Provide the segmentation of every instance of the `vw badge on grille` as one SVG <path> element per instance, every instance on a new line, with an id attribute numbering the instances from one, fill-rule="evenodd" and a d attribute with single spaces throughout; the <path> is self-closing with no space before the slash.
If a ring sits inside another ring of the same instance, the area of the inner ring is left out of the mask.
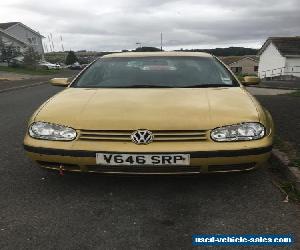
<path id="1" fill-rule="evenodd" d="M 152 132 L 148 130 L 144 129 L 140 129 L 136 131 L 134 131 L 131 135 L 131 140 L 136 144 L 148 144 L 152 142 L 154 137 Z"/>

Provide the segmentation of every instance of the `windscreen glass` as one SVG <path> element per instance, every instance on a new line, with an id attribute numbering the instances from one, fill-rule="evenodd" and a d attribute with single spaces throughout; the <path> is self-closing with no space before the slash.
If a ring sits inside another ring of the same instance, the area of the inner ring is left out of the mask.
<path id="1" fill-rule="evenodd" d="M 176 88 L 195 87 L 209 87 L 238 86 L 236 81 L 228 70 L 219 62 L 215 58 L 207 57 L 123 57 L 117 58 L 104 58 L 100 59 L 93 64 L 73 83 L 71 87 L 94 88 L 111 88 L 134 87 L 172 87 Z"/>

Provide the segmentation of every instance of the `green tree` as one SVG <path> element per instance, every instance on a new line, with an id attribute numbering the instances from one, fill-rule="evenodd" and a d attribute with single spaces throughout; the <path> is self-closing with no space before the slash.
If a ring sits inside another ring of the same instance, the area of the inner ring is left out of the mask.
<path id="1" fill-rule="evenodd" d="M 70 65 L 78 61 L 78 59 L 74 51 L 69 51 L 68 55 L 67 55 L 65 63 L 66 65 Z"/>
<path id="2" fill-rule="evenodd" d="M 4 37 L 0 36 L 0 62 L 6 62 L 15 57 L 20 55 L 20 53 L 13 44 L 8 42 L 4 42 L 3 38 Z"/>
<path id="3" fill-rule="evenodd" d="M 6 57 L 6 53 L 5 44 L 2 37 L 0 35 L 0 62 L 3 62 L 4 61 Z"/>
<path id="4" fill-rule="evenodd" d="M 36 68 L 38 64 L 38 62 L 41 58 L 41 57 L 31 46 L 25 49 L 23 56 L 24 56 L 24 66 L 30 68 Z"/>
<path id="5" fill-rule="evenodd" d="M 258 53 L 258 49 L 249 48 L 239 47 L 227 47 L 229 48 L 224 48 L 206 49 L 182 49 L 179 51 L 198 52 L 204 52 L 212 54 L 216 56 L 238 56 L 251 55 L 255 55 Z"/>

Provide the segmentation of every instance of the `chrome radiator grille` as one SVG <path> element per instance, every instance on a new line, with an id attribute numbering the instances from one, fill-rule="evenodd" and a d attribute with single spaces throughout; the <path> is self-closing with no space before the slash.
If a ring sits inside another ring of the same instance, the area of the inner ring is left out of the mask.
<path id="1" fill-rule="evenodd" d="M 153 142 L 175 141 L 179 142 L 192 141 L 202 141 L 207 140 L 207 131 L 203 130 L 152 130 L 154 137 Z M 127 130 L 80 130 L 79 140 L 100 141 L 117 141 L 122 142 L 131 141 L 131 134 L 135 131 Z"/>

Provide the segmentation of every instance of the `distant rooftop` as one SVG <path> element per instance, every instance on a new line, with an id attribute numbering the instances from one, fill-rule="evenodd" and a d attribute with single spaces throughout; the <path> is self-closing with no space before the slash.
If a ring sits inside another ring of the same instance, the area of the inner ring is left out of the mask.
<path id="1" fill-rule="evenodd" d="M 255 55 L 245 55 L 243 56 L 231 56 L 219 57 L 225 64 L 229 65 L 233 63 L 241 60 L 245 58 L 249 58 L 253 60 L 253 61 L 257 61 L 258 63 L 258 57 Z"/>
<path id="2" fill-rule="evenodd" d="M 262 47 L 260 51 L 259 50 L 259 55 L 263 53 L 263 52 L 271 42 L 273 43 L 281 54 L 283 56 L 300 56 L 300 36 L 297 36 L 293 37 L 269 37 Z"/>

